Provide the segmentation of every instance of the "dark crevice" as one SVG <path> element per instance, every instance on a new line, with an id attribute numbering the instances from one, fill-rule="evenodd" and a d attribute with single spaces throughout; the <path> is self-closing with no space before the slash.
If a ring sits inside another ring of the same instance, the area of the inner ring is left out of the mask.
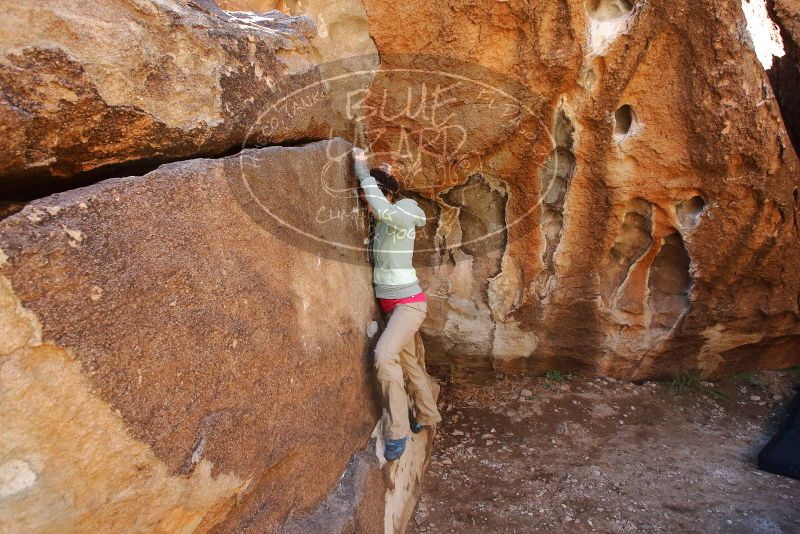
<path id="1" fill-rule="evenodd" d="M 614 134 L 618 136 L 624 136 L 628 134 L 633 124 L 633 114 L 632 107 L 627 104 L 620 106 L 615 112 L 614 117 Z"/>
<path id="2" fill-rule="evenodd" d="M 301 138 L 284 142 L 267 145 L 256 144 L 243 146 L 239 144 L 233 145 L 222 151 L 199 153 L 186 157 L 155 157 L 104 166 L 65 177 L 55 177 L 47 172 L 40 175 L 27 176 L 22 180 L 10 180 L 0 184 L 0 220 L 23 209 L 29 202 L 56 194 L 92 185 L 110 179 L 144 175 L 166 164 L 197 159 L 220 159 L 234 156 L 244 150 L 254 148 L 263 148 L 267 146 L 294 147 L 322 140 L 315 138 Z"/>
<path id="3" fill-rule="evenodd" d="M 699 218 L 703 211 L 706 205 L 706 200 L 701 196 L 697 195 L 679 203 L 676 207 L 676 216 L 681 225 L 685 228 L 694 228 L 699 221 Z"/>
<path id="4" fill-rule="evenodd" d="M 780 17 L 776 12 L 774 0 L 766 0 L 767 8 L 770 19 L 779 27 L 785 53 L 784 57 L 773 57 L 773 65 L 767 72 L 771 84 L 786 127 L 787 132 L 796 153 L 800 154 L 800 90 L 800 43 L 794 41 L 792 35 L 784 26 Z"/>

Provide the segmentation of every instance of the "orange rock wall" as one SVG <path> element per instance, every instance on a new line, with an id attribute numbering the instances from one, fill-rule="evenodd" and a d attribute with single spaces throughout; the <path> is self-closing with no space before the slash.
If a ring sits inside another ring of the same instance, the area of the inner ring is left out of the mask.
<path id="1" fill-rule="evenodd" d="M 408 63 L 403 53 L 419 55 L 414 65 L 436 70 L 460 61 L 504 80 L 513 79 L 536 104 L 534 129 L 487 110 L 460 115 L 467 132 L 457 155 L 437 152 L 405 176 L 406 185 L 431 201 L 433 253 L 417 255 L 435 310 L 426 330 L 429 342 L 454 360 L 468 354 L 475 361 L 523 361 L 534 369 L 560 368 L 632 378 L 665 376 L 684 371 L 712 374 L 791 365 L 800 359 L 798 240 L 798 163 L 767 76 L 744 37 L 744 17 L 738 2 L 673 2 L 668 5 L 606 1 L 541 3 L 499 2 L 397 3 L 366 0 L 370 28 L 385 69 Z M 480 224 L 508 223 L 505 247 L 493 255 L 451 246 Z M 494 190 L 504 204 L 504 213 L 485 213 L 486 191 L 458 204 L 450 189 L 464 184 Z M 476 90 L 454 92 L 448 112 L 477 102 Z M 377 144 L 390 156 L 398 138 L 383 134 Z M 385 126 L 386 118 L 371 118 L 373 133 Z M 447 167 L 446 162 L 462 157 L 462 165 Z M 412 126 L 422 121 L 406 116 Z"/>

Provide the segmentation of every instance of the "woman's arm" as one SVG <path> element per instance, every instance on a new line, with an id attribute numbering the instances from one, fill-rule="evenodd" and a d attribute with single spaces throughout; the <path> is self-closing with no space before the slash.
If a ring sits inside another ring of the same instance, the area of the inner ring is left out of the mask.
<path id="1" fill-rule="evenodd" d="M 378 186 L 376 181 L 369 173 L 366 155 L 362 149 L 353 147 L 354 169 L 362 189 L 375 217 L 379 220 L 397 228 L 412 228 L 416 225 L 421 225 L 425 224 L 425 219 L 420 217 L 419 213 L 412 213 L 395 204 L 390 203 Z"/>

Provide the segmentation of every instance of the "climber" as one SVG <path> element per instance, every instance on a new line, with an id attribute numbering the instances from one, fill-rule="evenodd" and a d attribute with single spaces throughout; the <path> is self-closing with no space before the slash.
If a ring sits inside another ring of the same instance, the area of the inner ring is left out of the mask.
<path id="1" fill-rule="evenodd" d="M 353 155 L 355 172 L 375 223 L 374 235 L 370 244 L 374 261 L 373 278 L 375 294 L 383 311 L 388 316 L 388 322 L 375 348 L 375 366 L 385 408 L 388 414 L 389 424 L 385 458 L 390 461 L 396 460 L 403 454 L 410 432 L 418 433 L 426 426 L 433 425 L 441 421 L 428 375 L 417 359 L 415 336 L 427 314 L 427 303 L 412 264 L 416 227 L 425 225 L 426 215 L 413 199 L 403 198 L 393 202 L 398 193 L 399 184 L 391 174 L 391 168 L 387 163 L 371 171 L 367 168 L 367 156 L 361 148 L 353 147 Z M 416 418 L 411 422 L 403 376 L 407 377 L 416 412 Z"/>

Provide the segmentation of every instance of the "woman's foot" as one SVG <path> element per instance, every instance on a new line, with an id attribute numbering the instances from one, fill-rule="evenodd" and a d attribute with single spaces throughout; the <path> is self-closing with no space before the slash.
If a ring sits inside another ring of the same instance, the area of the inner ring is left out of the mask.
<path id="1" fill-rule="evenodd" d="M 384 456 L 387 461 L 392 461 L 396 460 L 401 457 L 404 452 L 406 443 L 407 437 L 393 440 L 388 440 L 385 449 Z"/>
<path id="2" fill-rule="evenodd" d="M 420 433 L 426 426 L 418 422 L 415 413 L 412 411 L 410 409 L 408 414 L 410 425 L 410 430 L 415 434 Z"/>

